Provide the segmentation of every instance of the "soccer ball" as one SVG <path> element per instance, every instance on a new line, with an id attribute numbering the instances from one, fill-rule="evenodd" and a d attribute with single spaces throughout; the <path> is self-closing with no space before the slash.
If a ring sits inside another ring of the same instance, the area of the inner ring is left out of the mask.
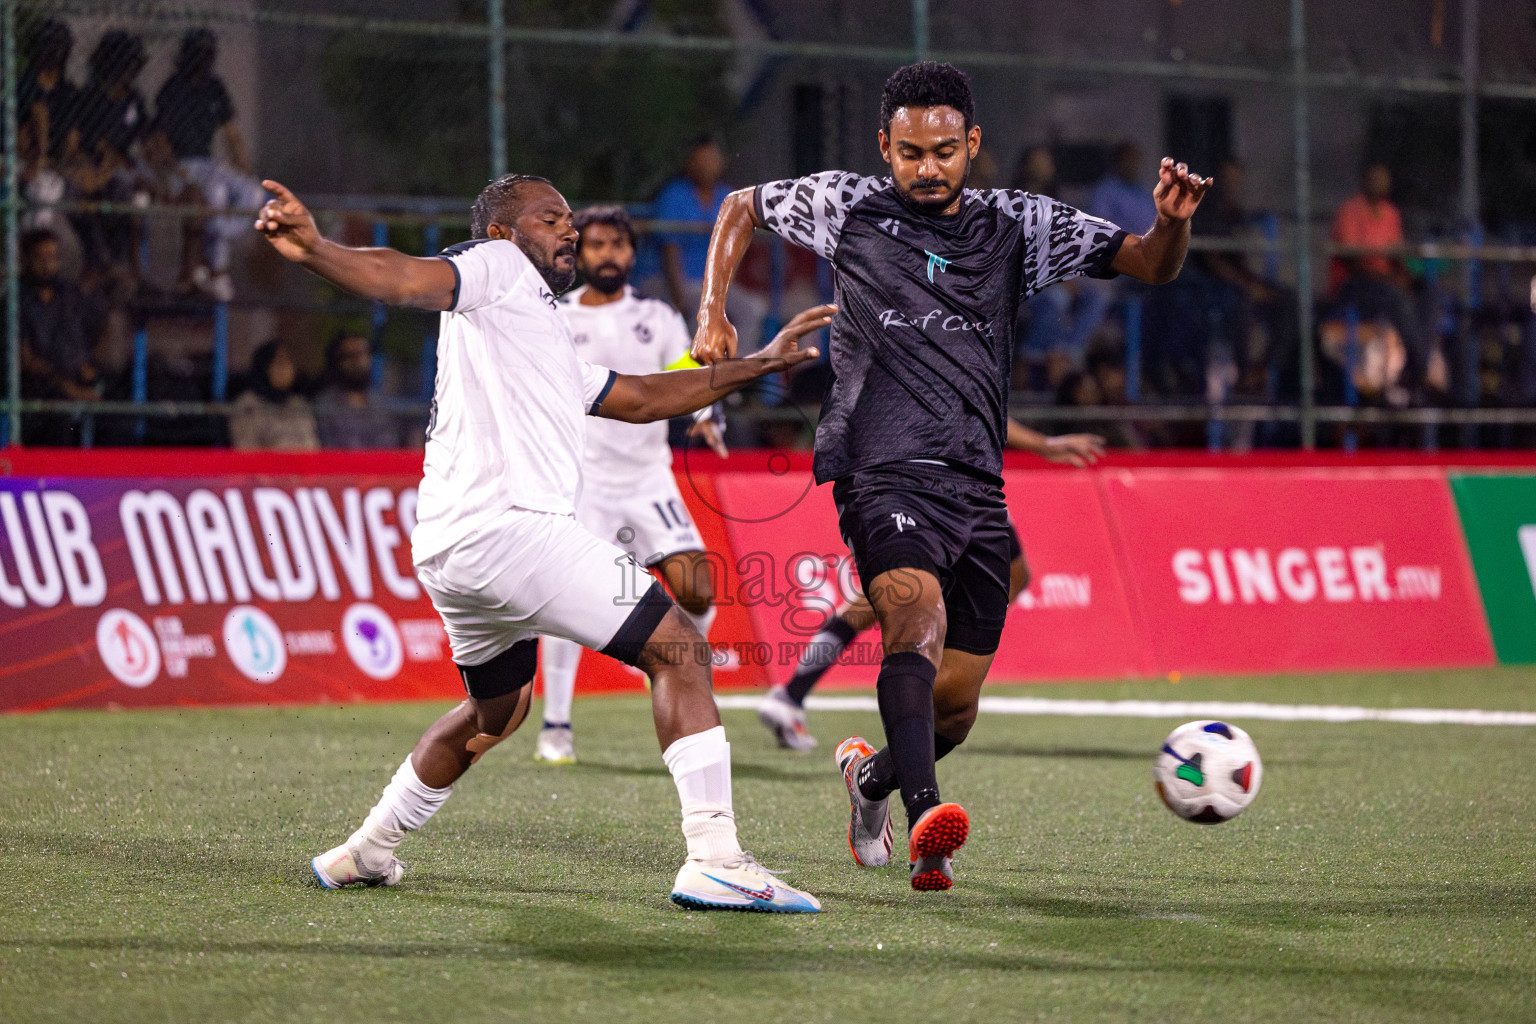
<path id="1" fill-rule="evenodd" d="M 1169 734 L 1153 764 L 1153 775 L 1157 792 L 1168 808 L 1181 818 L 1198 823 L 1220 823 L 1235 817 L 1251 803 L 1259 790 L 1262 778 L 1262 763 L 1253 741 L 1241 728 L 1220 721 L 1202 720 L 1181 725 Z"/>

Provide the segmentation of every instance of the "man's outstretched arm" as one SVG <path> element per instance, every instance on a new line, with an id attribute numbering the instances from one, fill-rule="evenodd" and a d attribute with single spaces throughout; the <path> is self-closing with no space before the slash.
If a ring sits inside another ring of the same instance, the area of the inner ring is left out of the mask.
<path id="1" fill-rule="evenodd" d="M 268 201 L 258 213 L 255 226 L 282 256 L 357 296 L 390 304 L 435 311 L 449 310 L 453 301 L 456 279 L 453 269 L 444 259 L 411 257 L 390 248 L 351 248 L 323 239 L 311 214 L 290 190 L 276 181 L 264 180 L 262 186 L 277 197 Z"/>
<path id="2" fill-rule="evenodd" d="M 1094 434 L 1075 434 L 1048 436 L 1026 426 L 1010 417 L 1007 421 L 1006 446 L 1029 451 L 1050 462 L 1068 464 L 1081 467 L 1093 464 L 1104 454 L 1104 438 Z"/>
<path id="3" fill-rule="evenodd" d="M 1112 270 L 1150 284 L 1164 284 L 1176 278 L 1186 255 L 1190 237 L 1190 218 L 1214 180 L 1190 174 L 1186 165 L 1177 164 L 1170 158 L 1164 158 L 1159 169 L 1159 183 L 1153 190 L 1158 219 L 1145 235 L 1128 234 L 1111 264 Z"/>
<path id="4" fill-rule="evenodd" d="M 829 325 L 836 310 L 834 305 L 822 305 L 805 310 L 792 318 L 767 346 L 751 357 L 742 359 L 723 359 L 704 367 L 642 375 L 619 375 L 598 409 L 597 416 L 636 423 L 652 422 L 686 414 L 708 406 L 760 377 L 784 371 L 819 354 L 816 348 L 800 349 L 799 338 Z"/>
<path id="5" fill-rule="evenodd" d="M 754 208 L 754 189 L 749 187 L 735 191 L 726 197 L 718 214 L 709 245 L 698 314 L 698 327 L 691 352 L 693 358 L 707 366 L 721 359 L 734 357 L 737 347 L 737 332 L 726 316 L 726 298 L 731 282 L 750 245 L 754 229 L 759 226 Z"/>

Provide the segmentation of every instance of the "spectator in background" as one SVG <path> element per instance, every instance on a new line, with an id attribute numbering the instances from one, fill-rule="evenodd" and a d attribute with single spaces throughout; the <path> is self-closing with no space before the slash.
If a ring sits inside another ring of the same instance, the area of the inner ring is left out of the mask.
<path id="1" fill-rule="evenodd" d="M 1133 231 L 1147 231 L 1155 222 L 1157 216 L 1152 194 L 1153 190 L 1141 181 L 1144 172 L 1142 151 L 1135 142 L 1127 140 L 1118 143 L 1113 149 L 1111 169 L 1092 189 L 1086 211 Z"/>
<path id="2" fill-rule="evenodd" d="M 1056 389 L 1071 371 L 1081 369 L 1090 336 L 1102 320 L 1110 291 L 1080 287 L 1084 279 L 1071 279 L 1042 290 L 1028 300 L 1023 308 L 1026 321 L 1017 333 L 1019 348 L 1016 357 L 1025 360 L 1025 385 L 1034 389 Z M 1055 161 L 1049 146 L 1039 144 L 1028 147 L 1021 155 L 1017 164 L 1015 187 L 1035 194 L 1053 196 L 1058 193 Z"/>
<path id="3" fill-rule="evenodd" d="M 1298 309 L 1295 293 L 1266 278 L 1253 268 L 1250 254 L 1237 251 L 1207 251 L 1194 254 L 1195 266 L 1228 295 L 1218 305 L 1232 308 L 1236 315 L 1227 321 L 1228 343 L 1240 372 L 1238 391 L 1273 399 L 1280 389 L 1287 394 L 1296 395 L 1299 384 L 1297 353 Z M 1243 166 L 1233 158 L 1219 164 L 1209 201 L 1200 212 L 1199 229 L 1202 237 L 1246 241 L 1256 240 L 1258 218 L 1244 207 L 1243 196 L 1245 181 Z M 1250 344 L 1254 325 L 1262 330 L 1263 344 Z M 1268 379 L 1272 370 L 1275 378 L 1273 385 Z"/>
<path id="4" fill-rule="evenodd" d="M 1384 163 L 1372 163 L 1363 170 L 1361 191 L 1344 202 L 1336 213 L 1330 239 L 1337 244 L 1367 249 L 1363 254 L 1334 257 L 1330 265 L 1330 292 L 1338 308 L 1354 307 L 1362 321 L 1385 319 L 1397 330 L 1407 354 L 1406 384 L 1413 387 L 1422 381 L 1428 355 L 1425 331 L 1412 294 L 1412 281 L 1401 258 L 1386 251 L 1405 244 L 1400 213 L 1389 197 L 1392 189 L 1391 171 Z"/>
<path id="5" fill-rule="evenodd" d="M 656 197 L 655 216 L 662 221 L 696 222 L 701 226 L 697 232 L 665 232 L 658 236 L 663 276 L 670 301 L 695 329 L 711 230 L 730 188 L 723 180 L 727 164 L 726 156 L 714 138 L 703 136 L 694 141 L 687 152 L 682 175 L 666 183 Z M 761 343 L 762 321 L 768 308 L 761 298 L 740 288 L 733 288 L 727 298 L 727 314 L 738 333 L 738 354 L 745 355 L 757 349 Z"/>
<path id="6" fill-rule="evenodd" d="M 284 342 L 273 338 L 261 346 L 253 353 L 248 388 L 236 399 L 230 418 L 230 434 L 232 447 L 243 450 L 280 450 L 293 451 L 316 450 L 320 447 L 314 415 L 308 402 L 296 391 L 297 369 Z"/>
<path id="7" fill-rule="evenodd" d="M 73 44 L 73 35 L 68 26 L 58 19 L 48 18 L 38 24 L 29 38 L 27 66 L 17 85 L 18 144 L 23 158 L 22 176 L 28 202 L 36 206 L 56 205 L 64 197 L 65 181 L 59 170 L 72 159 L 80 137 L 76 125 L 81 92 L 67 77 L 67 67 Z M 32 226 L 48 226 L 52 218 L 35 211 L 30 218 Z"/>
<path id="8" fill-rule="evenodd" d="M 1055 161 L 1050 146 L 1043 144 L 1028 146 L 1021 154 L 1016 165 L 1014 187 L 1036 194 L 1055 196 L 1059 191 Z"/>
<path id="9" fill-rule="evenodd" d="M 88 80 L 81 94 L 78 110 L 78 148 L 65 173 L 76 198 L 87 201 L 132 201 L 138 188 L 133 151 L 148 122 L 148 106 L 135 84 L 147 61 L 141 38 L 120 30 L 105 32 L 90 56 Z M 124 214 L 76 213 L 71 219 L 82 243 L 87 270 L 107 273 L 121 284 L 133 281 L 132 257 L 135 231 L 132 219 Z"/>
<path id="10" fill-rule="evenodd" d="M 1093 367 L 1087 371 L 1073 371 L 1064 377 L 1057 388 L 1056 405 L 1066 407 L 1099 407 L 1124 405 L 1124 367 L 1096 352 L 1089 360 Z M 1102 436 L 1110 447 L 1144 451 L 1147 447 L 1146 440 L 1132 421 L 1107 419 L 1102 420 L 1062 420 L 1057 429 L 1064 433 L 1090 433 Z M 1109 390 L 1118 389 L 1118 397 Z"/>
<path id="11" fill-rule="evenodd" d="M 246 144 L 235 120 L 235 109 L 223 81 L 214 72 L 218 42 L 212 30 L 191 29 L 182 36 L 174 69 L 157 94 L 153 131 L 174 159 L 179 177 L 191 188 L 186 198 L 217 210 L 255 210 L 265 201 L 265 192 L 253 176 Z M 243 213 L 210 218 L 202 227 L 201 245 L 184 243 L 182 287 L 201 289 L 219 301 L 229 301 L 234 295 L 229 271 L 231 242 L 249 231 L 248 219 Z M 222 140 L 225 159 L 215 156 L 215 141 Z M 194 231 L 188 242 L 198 238 Z"/>
<path id="12" fill-rule="evenodd" d="M 94 355 L 103 338 L 105 313 L 72 282 L 63 279 L 59 239 L 47 229 L 32 229 L 20 237 L 21 277 L 19 284 L 19 327 L 23 398 L 88 401 L 98 399 L 99 376 Z M 28 444 L 69 445 L 78 441 L 78 416 L 41 413 L 31 417 L 24 439 Z"/>
<path id="13" fill-rule="evenodd" d="M 343 332 L 334 337 L 326 351 L 326 366 L 321 389 L 314 397 L 314 411 L 320 444 L 325 449 L 358 450 L 399 448 L 405 446 L 400 421 L 378 405 L 372 386 L 373 357 L 369 340 L 359 333 Z"/>

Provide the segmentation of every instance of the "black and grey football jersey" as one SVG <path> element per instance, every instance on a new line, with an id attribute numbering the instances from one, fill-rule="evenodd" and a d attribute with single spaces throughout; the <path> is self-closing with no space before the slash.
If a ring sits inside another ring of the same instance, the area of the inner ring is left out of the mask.
<path id="1" fill-rule="evenodd" d="M 1051 284 L 1075 276 L 1111 277 L 1110 265 L 1127 232 L 1048 197 L 1015 190 L 965 190 L 958 213 L 946 217 L 920 211 L 899 197 L 890 179 L 831 171 L 758 185 L 754 197 L 757 218 L 765 228 L 830 260 L 834 268 L 835 300 L 841 309 L 831 328 L 830 356 L 834 377 L 816 434 L 814 469 L 820 483 L 872 466 L 906 459 L 943 459 L 994 477 L 1000 477 L 1017 310 L 1022 301 Z"/>

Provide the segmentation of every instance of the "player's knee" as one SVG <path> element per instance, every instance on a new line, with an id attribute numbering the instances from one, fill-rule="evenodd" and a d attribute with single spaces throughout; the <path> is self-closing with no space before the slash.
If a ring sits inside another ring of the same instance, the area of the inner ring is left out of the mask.
<path id="1" fill-rule="evenodd" d="M 466 750 L 473 755 L 469 763 L 474 764 L 486 752 L 506 739 L 522 724 L 531 701 L 531 685 L 527 685 L 512 696 L 490 701 L 471 700 L 470 705 L 471 718 L 476 732 L 465 744 Z"/>
<path id="2" fill-rule="evenodd" d="M 675 601 L 683 609 L 694 616 L 702 616 L 708 612 L 712 603 L 713 595 L 711 586 L 705 581 L 700 589 L 680 589 L 675 596 Z"/>
<path id="3" fill-rule="evenodd" d="M 942 654 L 946 633 L 946 621 L 943 606 L 928 608 L 917 606 L 889 610 L 879 617 L 886 655 L 910 651 L 921 654 L 937 663 Z"/>
<path id="4" fill-rule="evenodd" d="M 710 680 L 711 653 L 705 640 L 679 608 L 670 609 L 643 646 L 635 663 L 640 669 L 656 679 L 664 675 L 679 682 L 696 681 L 707 687 Z"/>

